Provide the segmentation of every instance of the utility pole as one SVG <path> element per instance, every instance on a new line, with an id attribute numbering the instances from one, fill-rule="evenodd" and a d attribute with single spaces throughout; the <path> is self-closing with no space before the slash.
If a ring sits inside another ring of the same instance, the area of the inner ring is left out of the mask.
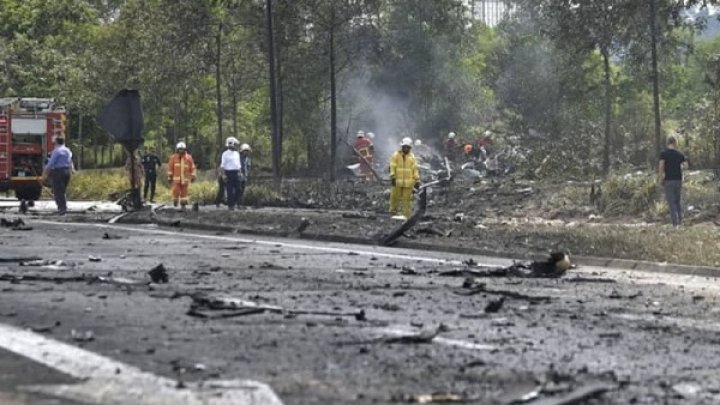
<path id="1" fill-rule="evenodd" d="M 330 175 L 330 181 L 334 182 L 336 178 L 336 160 L 337 138 L 337 111 L 335 67 L 334 42 L 335 18 L 335 7 L 333 3 L 331 7 L 331 14 L 329 38 L 330 85 L 331 117 L 331 128 Z"/>
<path id="2" fill-rule="evenodd" d="M 272 0 L 266 0 L 268 53 L 268 57 L 270 81 L 270 97 L 272 140 L 272 169 L 275 182 L 279 185 L 280 179 L 280 171 L 281 157 L 279 153 L 279 143 L 280 141 L 278 119 L 277 102 L 277 84 L 273 21 Z"/>
<path id="3" fill-rule="evenodd" d="M 655 154 L 657 155 L 661 149 L 661 128 L 659 82 L 657 43 L 658 38 L 656 0 L 649 0 L 650 12 L 649 20 L 651 33 L 652 69 L 653 95 L 654 107 L 655 129 Z"/>

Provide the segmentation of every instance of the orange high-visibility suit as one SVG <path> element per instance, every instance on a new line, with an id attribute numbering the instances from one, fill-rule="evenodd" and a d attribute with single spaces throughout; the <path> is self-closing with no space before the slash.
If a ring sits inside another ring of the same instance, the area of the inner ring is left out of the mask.
<path id="1" fill-rule="evenodd" d="M 365 137 L 359 137 L 356 141 L 353 146 L 354 148 L 360 156 L 358 156 L 358 161 L 360 165 L 360 174 L 362 178 L 368 179 L 372 179 L 372 172 L 371 167 L 373 160 L 373 156 L 374 146 L 371 140 Z"/>
<path id="2" fill-rule="evenodd" d="M 401 207 L 401 213 L 408 219 L 412 213 L 412 202 L 413 190 L 415 186 L 420 180 L 419 173 L 414 155 L 410 151 L 406 154 L 401 151 L 396 151 L 392 156 L 390 162 L 390 177 L 394 184 L 390 197 L 390 213 L 395 216 Z"/>
<path id="3" fill-rule="evenodd" d="M 176 153 L 171 156 L 168 163 L 168 177 L 172 187 L 172 194 L 173 202 L 176 206 L 179 201 L 184 207 L 188 202 L 189 186 L 190 182 L 194 181 L 196 177 L 196 167 L 191 155 L 186 152 L 182 153 Z"/>

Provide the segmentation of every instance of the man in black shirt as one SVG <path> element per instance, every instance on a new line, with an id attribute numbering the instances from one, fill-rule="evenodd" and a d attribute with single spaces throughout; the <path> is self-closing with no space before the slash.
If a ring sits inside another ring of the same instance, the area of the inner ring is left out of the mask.
<path id="1" fill-rule="evenodd" d="M 667 148 L 660 153 L 659 170 L 659 180 L 663 187 L 670 213 L 671 221 L 674 226 L 678 226 L 682 224 L 682 207 L 681 203 L 682 185 L 682 173 L 683 169 L 687 168 L 687 162 L 684 155 L 677 149 L 677 140 L 673 137 L 669 137 L 667 141 Z"/>
<path id="2" fill-rule="evenodd" d="M 150 190 L 150 202 L 154 202 L 154 197 L 156 188 L 157 170 L 161 167 L 162 163 L 158 157 L 151 151 L 145 153 L 141 161 L 145 175 L 145 181 L 143 193 L 143 199 L 147 201 L 148 190 Z"/>

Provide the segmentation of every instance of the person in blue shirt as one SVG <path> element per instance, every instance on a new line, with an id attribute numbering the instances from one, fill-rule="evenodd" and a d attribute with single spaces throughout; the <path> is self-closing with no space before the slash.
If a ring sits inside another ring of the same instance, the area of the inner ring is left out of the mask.
<path id="1" fill-rule="evenodd" d="M 73 167 L 72 158 L 72 152 L 65 145 L 65 141 L 64 137 L 59 136 L 54 139 L 55 146 L 48 162 L 43 172 L 42 179 L 43 183 L 47 183 L 49 179 L 59 215 L 65 215 L 67 210 L 66 190 L 69 183 Z"/>

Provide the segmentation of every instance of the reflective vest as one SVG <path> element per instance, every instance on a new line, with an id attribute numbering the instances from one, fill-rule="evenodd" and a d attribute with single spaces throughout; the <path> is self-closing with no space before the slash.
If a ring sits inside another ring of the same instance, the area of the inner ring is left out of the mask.
<path id="1" fill-rule="evenodd" d="M 363 137 L 358 139 L 357 140 L 354 145 L 354 149 L 363 157 L 367 158 L 372 157 L 372 151 L 373 143 L 368 139 Z"/>
<path id="2" fill-rule="evenodd" d="M 390 160 L 390 177 L 395 180 L 396 187 L 413 187 L 420 179 L 419 173 L 414 155 L 410 151 L 407 155 L 402 153 L 402 151 L 396 151 L 392 156 Z"/>
<path id="3" fill-rule="evenodd" d="M 173 182 L 179 182 L 182 184 L 188 184 L 196 175 L 196 168 L 191 155 L 187 152 L 182 156 L 176 153 L 171 156 L 168 165 L 168 177 L 172 179 Z"/>

